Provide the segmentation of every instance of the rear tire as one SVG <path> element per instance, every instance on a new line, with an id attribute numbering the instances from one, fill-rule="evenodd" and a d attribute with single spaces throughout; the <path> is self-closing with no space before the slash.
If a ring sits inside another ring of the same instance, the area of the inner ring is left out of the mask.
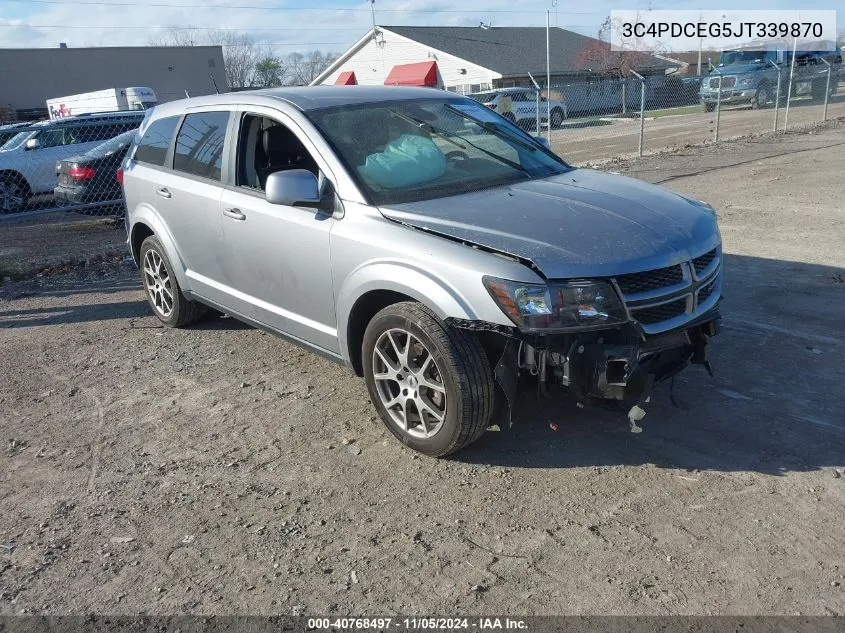
<path id="1" fill-rule="evenodd" d="M 371 399 L 387 429 L 412 450 L 434 457 L 440 457 L 457 451 L 479 438 L 486 430 L 492 417 L 495 400 L 493 373 L 485 352 L 477 338 L 470 333 L 447 325 L 423 305 L 413 302 L 403 302 L 388 306 L 375 315 L 367 326 L 362 345 L 364 375 Z"/>
<path id="2" fill-rule="evenodd" d="M 196 322 L 208 311 L 204 305 L 189 300 L 185 298 L 173 273 L 173 267 L 163 247 L 157 237 L 151 236 L 145 239 L 141 246 L 139 256 L 141 279 L 147 299 L 155 315 L 165 326 L 176 328 L 184 327 Z"/>
<path id="3" fill-rule="evenodd" d="M 558 108 L 556 108 L 551 111 L 551 128 L 558 128 L 562 125 L 564 118 L 564 114 L 562 110 Z"/>
<path id="4" fill-rule="evenodd" d="M 703 111 L 706 112 L 713 112 L 715 109 L 715 104 L 711 103 L 705 103 L 707 102 L 703 103 L 702 102 Z"/>

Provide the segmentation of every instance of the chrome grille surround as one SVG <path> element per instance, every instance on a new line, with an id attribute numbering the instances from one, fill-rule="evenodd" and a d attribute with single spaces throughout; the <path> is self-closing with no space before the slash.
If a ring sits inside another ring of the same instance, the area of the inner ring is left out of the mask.
<path id="1" fill-rule="evenodd" d="M 614 280 L 621 293 L 626 306 L 632 318 L 637 321 L 646 334 L 655 334 L 680 327 L 714 307 L 721 296 L 722 268 L 722 253 L 720 246 L 672 267 L 617 276 Z M 630 283 L 632 279 L 661 280 L 668 282 L 661 287 L 644 283 Z M 665 272 L 675 267 L 681 274 Z M 679 278 L 678 283 L 670 283 Z"/>

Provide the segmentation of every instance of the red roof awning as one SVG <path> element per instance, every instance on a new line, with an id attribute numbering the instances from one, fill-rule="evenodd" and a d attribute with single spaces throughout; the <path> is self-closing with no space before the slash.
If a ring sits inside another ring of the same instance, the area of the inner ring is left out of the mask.
<path id="1" fill-rule="evenodd" d="M 383 85 L 414 86 L 436 86 L 438 82 L 437 79 L 437 63 L 433 61 L 415 63 L 398 65 L 394 66 L 385 80 Z"/>
<path id="2" fill-rule="evenodd" d="M 357 85 L 357 80 L 354 71 L 343 71 L 338 77 L 334 85 Z"/>

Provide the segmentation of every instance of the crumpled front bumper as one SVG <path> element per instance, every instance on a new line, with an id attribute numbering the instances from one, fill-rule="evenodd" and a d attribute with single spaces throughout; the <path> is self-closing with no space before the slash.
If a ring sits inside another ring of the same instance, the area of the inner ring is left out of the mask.
<path id="1" fill-rule="evenodd" d="M 718 305 L 676 329 L 658 334 L 646 334 L 634 321 L 614 329 L 568 334 L 524 334 L 515 329 L 472 321 L 448 319 L 452 326 L 475 331 L 481 337 L 494 368 L 494 375 L 501 392 L 504 407 L 496 423 L 502 428 L 509 427 L 520 380 L 530 375 L 535 377 L 542 392 L 554 385 L 561 386 L 574 395 L 578 403 L 584 406 L 608 408 L 630 414 L 649 400 L 653 384 L 670 379 L 691 364 L 700 364 L 710 371 L 706 350 L 708 340 L 719 333 L 721 320 Z"/>

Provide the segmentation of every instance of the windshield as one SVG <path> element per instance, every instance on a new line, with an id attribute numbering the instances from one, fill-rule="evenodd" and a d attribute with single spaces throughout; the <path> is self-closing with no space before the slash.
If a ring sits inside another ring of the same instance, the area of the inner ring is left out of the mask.
<path id="1" fill-rule="evenodd" d="M 719 61 L 719 66 L 725 66 L 745 64 L 766 63 L 768 59 L 776 60 L 776 55 L 775 51 L 756 50 L 748 50 L 746 51 L 728 51 L 721 53 Z"/>
<path id="2" fill-rule="evenodd" d="M 492 111 L 468 99 L 428 99 L 335 107 L 313 111 L 308 114 L 333 147 L 373 204 L 392 204 L 438 198 L 530 179 L 543 178 L 570 170 L 569 166 L 526 134 Z"/>
<path id="3" fill-rule="evenodd" d="M 0 147 L 0 151 L 14 149 L 26 142 L 29 138 L 35 134 L 35 131 L 31 130 L 26 130 L 16 134 L 9 139 Z"/>
<path id="4" fill-rule="evenodd" d="M 104 157 L 110 155 L 127 147 L 132 141 L 137 130 L 131 130 L 106 141 L 85 153 L 90 156 L 100 156 Z"/>

